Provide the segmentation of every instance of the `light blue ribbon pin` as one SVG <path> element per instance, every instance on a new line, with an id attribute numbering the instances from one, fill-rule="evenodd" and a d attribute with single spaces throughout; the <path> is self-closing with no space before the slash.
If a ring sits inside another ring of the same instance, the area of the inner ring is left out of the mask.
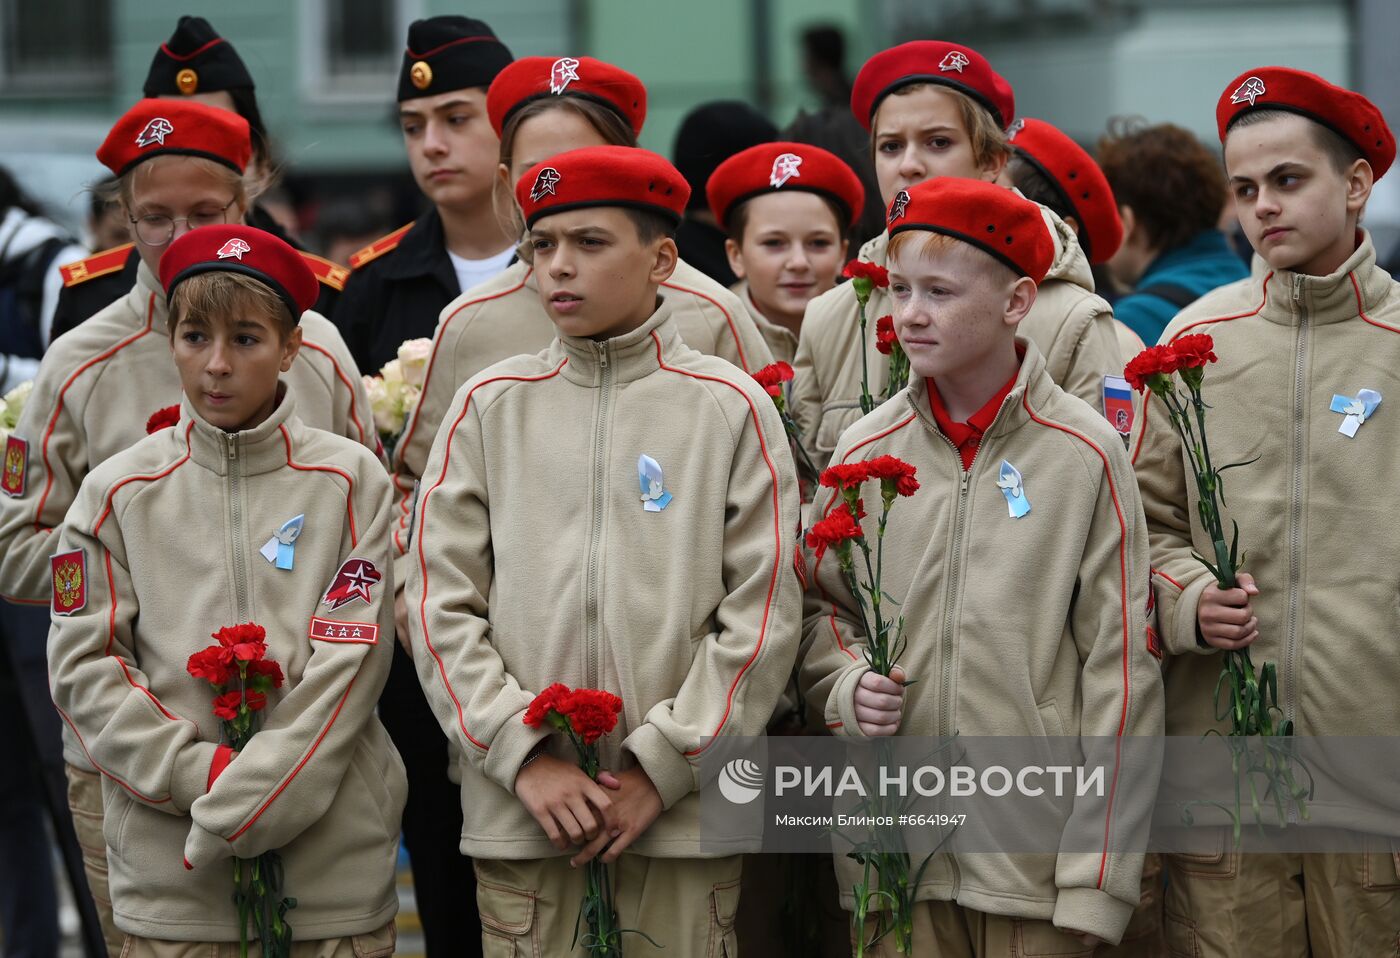
<path id="1" fill-rule="evenodd" d="M 1021 473 L 1008 461 L 1004 460 L 1001 464 L 997 485 L 1007 500 L 1010 517 L 1015 518 L 1025 517 L 1031 510 L 1031 506 L 1025 494 Z"/>
<path id="2" fill-rule="evenodd" d="M 1329 409 L 1344 416 L 1338 431 L 1352 439 L 1358 430 L 1375 412 L 1382 400 L 1381 393 L 1370 389 L 1361 389 L 1354 398 L 1343 395 L 1333 395 Z"/>
<path id="3" fill-rule="evenodd" d="M 642 454 L 638 462 L 638 469 L 641 497 L 645 510 L 651 512 L 660 512 L 672 501 L 672 494 L 664 490 L 662 469 L 652 457 Z"/>
<path id="4" fill-rule="evenodd" d="M 279 569 L 288 570 L 293 569 L 295 543 L 302 532 L 305 516 L 301 514 L 285 522 L 272 537 L 260 548 L 260 554 Z"/>

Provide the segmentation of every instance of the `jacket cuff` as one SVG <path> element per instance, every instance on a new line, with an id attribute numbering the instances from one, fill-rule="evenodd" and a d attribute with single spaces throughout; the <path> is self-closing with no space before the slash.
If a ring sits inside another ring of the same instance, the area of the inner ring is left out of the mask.
<path id="1" fill-rule="evenodd" d="M 232 761 L 236 754 L 229 745 L 219 744 L 216 749 L 210 765 L 206 786 L 206 791 L 212 788 L 215 782 Z"/>
<path id="2" fill-rule="evenodd" d="M 211 766 L 218 747 L 213 743 L 195 740 L 178 753 L 175 759 L 171 777 L 170 792 L 173 806 L 180 814 L 187 814 L 196 800 L 206 794 L 210 781 Z"/>
<path id="3" fill-rule="evenodd" d="M 497 732 L 484 756 L 483 770 L 485 775 L 513 795 L 515 780 L 521 765 L 532 749 L 551 734 L 549 729 L 536 729 L 524 724 L 523 718 L 525 711 L 521 710 L 510 717 Z"/>
<path id="4" fill-rule="evenodd" d="M 854 695 L 861 677 L 871 669 L 869 665 L 862 656 L 859 661 L 852 664 L 844 673 L 839 676 L 828 698 L 825 714 L 825 721 L 828 729 L 834 736 L 865 738 L 864 733 L 860 730 L 854 707 Z"/>
<path id="5" fill-rule="evenodd" d="M 229 842 L 193 821 L 184 848 L 184 866 L 191 870 L 208 866 L 233 855 L 233 848 Z"/>
<path id="6" fill-rule="evenodd" d="M 1167 650 L 1172 654 L 1210 654 L 1218 651 L 1213 646 L 1198 644 L 1198 606 L 1204 590 L 1214 579 L 1207 573 L 1199 576 L 1182 590 L 1173 604 L 1171 628 L 1165 630 Z"/>
<path id="7" fill-rule="evenodd" d="M 636 728 L 623 743 L 622 747 L 634 756 L 657 790 L 663 802 L 663 809 L 668 810 L 681 799 L 697 789 L 695 774 L 690 761 L 665 738 L 654 724 L 646 723 Z"/>
<path id="8" fill-rule="evenodd" d="M 1092 933 L 1112 945 L 1117 945 L 1121 940 L 1134 910 L 1132 906 L 1100 890 L 1081 887 L 1059 889 L 1053 915 L 1053 923 L 1058 929 Z"/>

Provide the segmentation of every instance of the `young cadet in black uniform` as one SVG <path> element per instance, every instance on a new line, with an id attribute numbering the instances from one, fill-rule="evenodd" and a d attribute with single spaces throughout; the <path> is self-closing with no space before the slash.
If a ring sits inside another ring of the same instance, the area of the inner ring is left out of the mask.
<path id="1" fill-rule="evenodd" d="M 486 113 L 486 90 L 499 71 L 513 61 L 510 52 L 484 22 L 457 16 L 439 16 L 411 24 L 398 87 L 399 118 L 414 179 L 432 204 L 424 215 L 362 249 L 351 257 L 352 274 L 333 316 L 359 367 L 370 374 L 395 357 L 404 340 L 434 335 L 440 311 L 460 294 L 494 276 L 512 262 L 516 237 L 507 219 L 496 212 L 511 209 L 509 196 L 496 197 L 499 142 Z"/>
<path id="2" fill-rule="evenodd" d="M 423 216 L 358 252 L 351 259 L 353 270 L 333 317 L 361 370 L 372 372 L 393 358 L 404 340 L 433 336 L 440 312 L 463 291 L 488 279 L 511 262 L 516 238 L 496 217 L 493 202 L 500 143 L 487 117 L 486 90 L 499 71 L 512 62 L 512 55 L 485 23 L 456 15 L 416 21 L 410 26 L 397 94 L 404 140 L 414 178 L 432 204 Z M 398 645 L 379 713 L 405 764 L 410 788 L 402 827 L 414 877 L 415 893 L 428 958 L 479 953 L 481 939 L 472 862 L 459 852 L 462 821 L 459 789 L 448 777 L 450 758 L 446 740 L 426 702 L 410 656 Z M 500 209 L 510 209 L 511 199 L 502 196 Z"/>
<path id="3" fill-rule="evenodd" d="M 143 87 L 144 96 L 150 98 L 187 98 L 237 113 L 250 123 L 254 165 L 267 177 L 272 166 L 269 141 L 256 98 L 253 79 L 233 45 L 219 35 L 204 18 L 182 15 L 172 36 L 156 50 Z M 55 309 L 51 338 L 56 338 L 104 308 L 133 289 L 140 259 L 132 243 L 127 243 L 60 267 L 64 286 Z M 314 310 L 329 318 L 349 272 L 343 267 L 303 250 L 302 256 L 319 281 L 320 294 Z M 296 245 L 264 209 L 255 204 L 247 213 L 246 222 Z"/>

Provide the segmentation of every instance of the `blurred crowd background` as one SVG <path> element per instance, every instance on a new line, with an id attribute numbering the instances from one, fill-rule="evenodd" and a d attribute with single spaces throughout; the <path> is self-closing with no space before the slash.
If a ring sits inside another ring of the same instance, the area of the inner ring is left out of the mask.
<path id="1" fill-rule="evenodd" d="M 869 54 L 892 44 L 921 36 L 963 41 L 984 53 L 1016 88 L 1018 115 L 1044 118 L 1091 147 L 1114 115 L 1177 123 L 1214 145 L 1214 97 L 1242 62 L 1276 62 L 1309 70 L 1366 93 L 1392 116 L 1400 102 L 1400 66 L 1393 55 L 1400 37 L 1400 5 L 1391 0 L 715 0 L 638 3 L 621 0 L 261 0 L 0 0 L 0 163 L 56 219 L 97 250 L 125 241 L 118 217 L 103 226 L 86 188 L 103 173 L 92 154 L 116 117 L 137 99 L 153 52 L 183 13 L 204 15 L 234 44 L 251 71 L 282 175 L 281 187 L 267 205 L 305 246 L 343 264 L 350 252 L 419 214 L 423 201 L 409 176 L 394 111 L 395 80 L 409 22 L 420 17 L 456 12 L 486 20 L 516 55 L 588 54 L 627 68 L 648 84 L 650 110 L 641 145 L 673 157 L 682 120 L 698 104 L 719 100 L 745 101 L 783 130 L 799 120 L 815 143 L 846 136 L 848 81 Z M 1400 196 L 1383 181 L 1367 215 L 1383 256 L 1400 236 Z"/>

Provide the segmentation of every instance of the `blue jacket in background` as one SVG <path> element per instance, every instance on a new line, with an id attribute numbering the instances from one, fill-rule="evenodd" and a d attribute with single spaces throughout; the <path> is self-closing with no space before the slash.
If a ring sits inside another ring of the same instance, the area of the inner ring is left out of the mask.
<path id="1" fill-rule="evenodd" d="M 1185 305 L 1216 288 L 1248 277 L 1248 269 L 1218 230 L 1212 228 L 1200 232 L 1184 245 L 1162 253 L 1147 267 L 1133 292 L 1118 299 L 1114 304 L 1114 316 L 1126 324 L 1148 345 L 1157 344 L 1165 327 Z"/>

